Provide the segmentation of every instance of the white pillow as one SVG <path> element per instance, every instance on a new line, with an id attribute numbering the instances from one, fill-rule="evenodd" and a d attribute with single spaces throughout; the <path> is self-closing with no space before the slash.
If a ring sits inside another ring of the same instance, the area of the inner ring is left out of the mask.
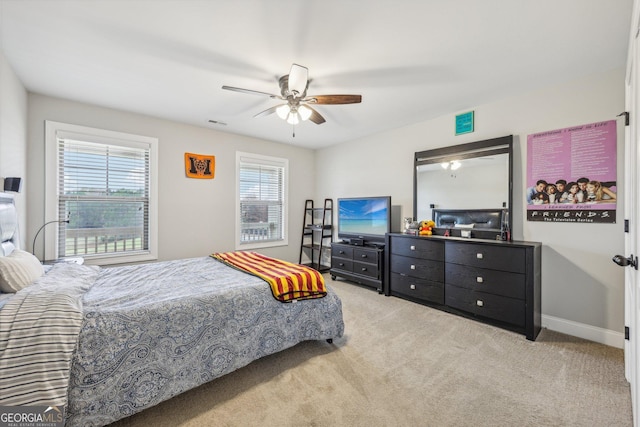
<path id="1" fill-rule="evenodd" d="M 33 283 L 38 278 L 44 274 L 44 269 L 42 265 L 36 257 L 28 252 L 16 249 L 9 255 L 5 257 L 0 257 L 0 291 L 8 293 L 14 293 Z"/>

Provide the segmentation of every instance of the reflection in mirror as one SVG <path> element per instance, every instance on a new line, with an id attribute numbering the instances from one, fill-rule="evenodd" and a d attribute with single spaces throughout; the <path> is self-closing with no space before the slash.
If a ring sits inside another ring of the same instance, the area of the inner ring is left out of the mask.
<path id="1" fill-rule="evenodd" d="M 511 230 L 512 172 L 512 136 L 505 137 L 420 152 L 415 153 L 414 186 L 414 216 L 416 220 L 434 219 L 434 210 L 480 210 L 484 209 L 505 210 L 506 227 Z M 482 224 L 477 224 L 474 228 L 483 228 Z"/>
<path id="2" fill-rule="evenodd" d="M 464 159 L 457 162 L 457 168 L 453 169 L 456 163 L 430 164 L 417 165 L 417 185 L 418 191 L 416 195 L 417 208 L 416 219 L 433 219 L 432 209 L 500 209 L 507 206 L 509 198 L 509 187 L 507 179 L 509 175 L 508 166 L 508 154 L 498 154 L 492 156 Z"/>

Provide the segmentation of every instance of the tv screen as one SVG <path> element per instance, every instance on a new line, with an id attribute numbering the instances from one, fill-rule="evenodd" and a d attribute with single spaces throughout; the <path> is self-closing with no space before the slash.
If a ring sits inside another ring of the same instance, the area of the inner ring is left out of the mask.
<path id="1" fill-rule="evenodd" d="M 391 231 L 391 196 L 377 197 L 349 198 L 338 199 L 338 238 L 345 240 L 356 238 L 362 239 L 366 242 L 384 242 L 385 234 Z"/>

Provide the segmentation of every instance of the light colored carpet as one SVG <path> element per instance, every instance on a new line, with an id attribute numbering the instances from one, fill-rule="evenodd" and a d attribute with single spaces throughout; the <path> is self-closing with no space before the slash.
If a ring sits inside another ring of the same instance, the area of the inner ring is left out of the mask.
<path id="1" fill-rule="evenodd" d="M 623 351 L 543 329 L 536 343 L 527 341 L 524 336 L 396 298 L 381 296 L 377 292 L 340 280 L 326 280 L 342 299 L 346 329 L 345 336 L 329 344 L 325 342 L 307 342 L 255 362 L 248 366 L 113 425 L 120 426 L 445 426 L 632 426 L 629 386 L 624 377 Z"/>

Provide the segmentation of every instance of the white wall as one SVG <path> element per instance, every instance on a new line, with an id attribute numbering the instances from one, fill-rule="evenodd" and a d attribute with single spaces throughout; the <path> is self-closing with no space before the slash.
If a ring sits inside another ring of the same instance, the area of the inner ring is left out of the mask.
<path id="1" fill-rule="evenodd" d="M 524 185 L 526 172 L 526 140 L 530 133 L 613 119 L 624 110 L 624 69 L 620 68 L 608 72 L 485 105 L 470 106 L 463 111 L 475 110 L 475 132 L 455 137 L 453 114 L 317 151 L 316 157 L 318 178 L 316 194 L 318 198 L 391 195 L 393 204 L 402 205 L 402 216 L 411 216 L 413 205 L 413 152 L 514 134 L 514 177 L 513 238 L 517 240 L 539 241 L 543 243 L 542 260 L 542 302 L 543 324 L 553 329 L 616 346 L 622 346 L 624 325 L 624 271 L 611 262 L 612 255 L 624 253 L 623 222 L 623 200 L 618 199 L 617 224 L 579 224 L 527 222 L 525 215 Z M 618 134 L 618 184 L 623 181 L 623 126 L 619 119 Z"/>
<path id="2" fill-rule="evenodd" d="M 21 192 L 15 195 L 16 206 L 18 210 L 21 227 L 20 246 L 26 248 L 25 244 L 26 238 L 24 230 L 27 209 L 25 193 L 30 189 L 29 182 L 25 180 L 27 167 L 27 150 L 26 146 L 27 134 L 27 92 L 6 60 L 2 50 L 0 50 L 0 177 L 23 177 Z M 0 180 L 0 185 L 3 185 L 3 180 Z"/>
<path id="3" fill-rule="evenodd" d="M 266 249 L 259 252 L 291 261 L 298 261 L 305 198 L 313 198 L 315 174 L 314 154 L 312 150 L 240 136 L 140 115 L 29 93 L 28 118 L 28 145 L 30 155 L 28 177 L 32 184 L 28 196 L 30 207 L 27 220 L 28 234 L 30 240 L 44 220 L 44 121 L 50 120 L 159 138 L 159 259 L 163 260 L 202 256 L 218 251 L 235 250 L 235 187 L 236 151 L 250 152 L 289 159 L 290 174 L 289 181 L 289 246 Z M 189 179 L 185 177 L 184 152 L 216 156 L 215 178 L 211 180 Z"/>

